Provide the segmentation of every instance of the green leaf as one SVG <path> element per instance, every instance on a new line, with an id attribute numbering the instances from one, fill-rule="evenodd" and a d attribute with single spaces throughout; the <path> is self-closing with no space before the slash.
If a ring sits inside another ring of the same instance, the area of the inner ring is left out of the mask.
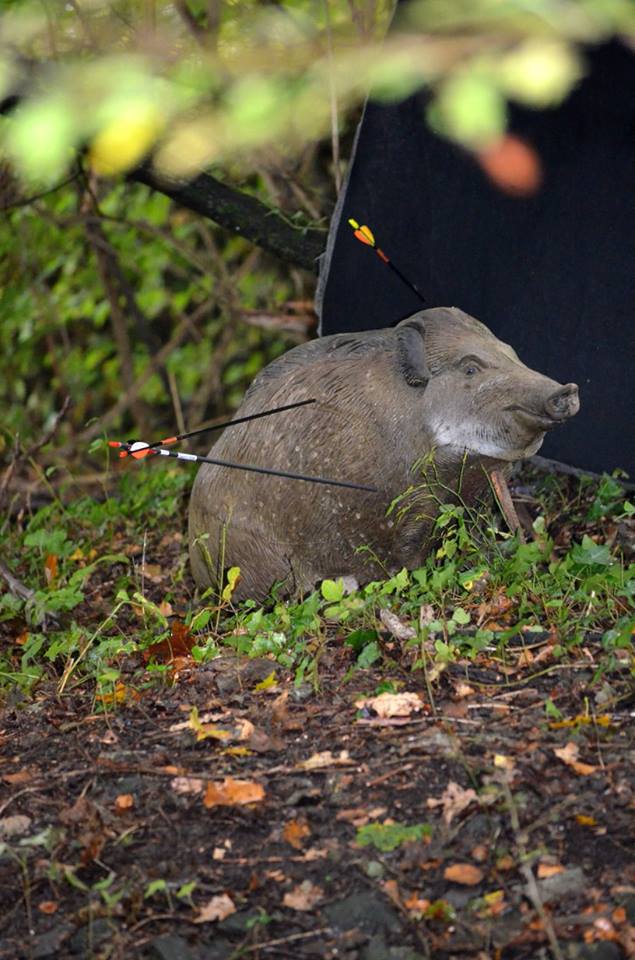
<path id="1" fill-rule="evenodd" d="M 555 720 L 562 720 L 563 716 L 562 712 L 560 711 L 552 700 L 552 699 L 548 697 L 545 702 L 545 713 L 548 718 Z"/>
<path id="2" fill-rule="evenodd" d="M 359 827 L 355 839 L 356 843 L 361 846 L 373 845 L 382 852 L 390 852 L 405 843 L 422 840 L 431 836 L 432 830 L 431 826 L 425 823 L 408 826 L 400 823 L 384 824 L 374 823 Z"/>
<path id="3" fill-rule="evenodd" d="M 7 126 L 6 147 L 17 167 L 26 178 L 36 182 L 47 183 L 60 176 L 71 162 L 72 156 L 71 150 L 76 133 L 74 114 L 62 94 L 56 93 L 25 103 L 14 115 Z"/>
<path id="4" fill-rule="evenodd" d="M 606 544 L 596 544 L 588 535 L 584 535 L 582 543 L 574 546 L 569 553 L 570 558 L 576 563 L 581 565 L 596 566 L 607 566 L 612 563 L 612 559 L 609 546 Z"/>
<path id="5" fill-rule="evenodd" d="M 564 41 L 540 38 L 531 38 L 518 45 L 499 62 L 497 71 L 506 94 L 513 99 L 532 107 L 543 108 L 559 103 L 582 74 L 580 59 L 572 47 Z"/>
<path id="6" fill-rule="evenodd" d="M 360 628 L 351 632 L 345 641 L 346 645 L 351 647 L 358 654 L 369 644 L 378 640 L 377 630 Z"/>
<path id="7" fill-rule="evenodd" d="M 364 646 L 357 660 L 357 667 L 364 669 L 369 667 L 382 657 L 380 646 L 376 641 L 372 641 Z"/>
<path id="8" fill-rule="evenodd" d="M 477 67 L 469 66 L 464 69 L 449 75 L 442 85 L 436 99 L 428 110 L 428 117 L 432 127 L 439 132 L 468 145 L 477 147 L 497 139 L 503 134 L 506 122 L 506 109 L 504 96 L 498 86 L 495 78 L 489 73 Z"/>
<path id="9" fill-rule="evenodd" d="M 176 892 L 176 896 L 180 899 L 189 899 L 197 885 L 196 881 L 191 881 L 182 885 Z"/>
<path id="10" fill-rule="evenodd" d="M 461 625 L 465 625 L 469 623 L 471 618 L 469 613 L 462 608 L 456 607 L 453 613 L 452 618 L 457 624 Z"/>
<path id="11" fill-rule="evenodd" d="M 325 600 L 332 603 L 336 603 L 342 600 L 344 596 L 344 586 L 343 579 L 341 577 L 336 581 L 327 579 L 322 582 L 321 587 L 321 593 Z"/>
<path id="12" fill-rule="evenodd" d="M 144 899 L 147 899 L 159 892 L 163 893 L 167 891 L 167 882 L 163 878 L 149 882 L 144 893 Z"/>

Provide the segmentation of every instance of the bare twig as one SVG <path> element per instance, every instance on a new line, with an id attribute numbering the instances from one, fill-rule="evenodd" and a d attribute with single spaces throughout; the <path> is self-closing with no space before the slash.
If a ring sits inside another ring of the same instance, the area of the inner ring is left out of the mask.
<path id="1" fill-rule="evenodd" d="M 327 51 L 330 67 L 328 75 L 331 129 L 331 142 L 334 182 L 338 196 L 341 188 L 340 153 L 340 149 L 337 94 L 333 77 L 332 60 L 332 42 L 329 0 L 323 0 L 326 22 Z"/>
<path id="2" fill-rule="evenodd" d="M 29 588 L 14 576 L 1 560 L 0 562 L 0 575 L 6 582 L 11 593 L 21 599 L 26 600 L 30 599 L 34 594 L 33 590 Z"/>
<path id="3" fill-rule="evenodd" d="M 9 204 L 0 206 L 0 211 L 5 212 L 13 209 L 27 206 L 54 193 L 62 188 L 71 184 L 78 178 L 79 174 L 75 171 L 71 176 L 64 179 L 54 186 L 36 194 L 18 200 Z"/>
<path id="4" fill-rule="evenodd" d="M 129 335 L 127 315 L 132 315 L 145 326 L 145 320 L 142 316 L 133 293 L 127 282 L 116 254 L 105 236 L 99 218 L 92 218 L 86 222 L 86 235 L 95 255 L 99 273 L 110 307 L 111 325 L 119 359 L 123 384 L 129 394 L 134 384 L 134 372 L 131 340 Z M 130 404 L 137 424 L 143 433 L 147 433 L 147 413 L 145 405 L 136 393 L 131 397 Z M 82 199 L 82 209 L 94 209 L 95 201 L 91 192 L 86 190 Z M 124 302 L 127 308 L 125 313 L 123 307 Z"/>
<path id="5" fill-rule="evenodd" d="M 502 785 L 506 800 L 517 849 L 520 857 L 520 871 L 525 878 L 527 894 L 541 920 L 546 935 L 550 945 L 554 960 L 564 960 L 564 958 L 551 918 L 545 909 L 535 877 L 528 858 L 527 850 L 520 825 L 517 807 L 508 782 L 504 778 Z"/>
<path id="6" fill-rule="evenodd" d="M 9 484 L 18 463 L 23 460 L 27 461 L 31 459 L 46 445 L 52 440 L 56 433 L 60 423 L 65 415 L 70 405 L 70 397 L 66 395 L 61 408 L 55 416 L 51 425 L 39 440 L 25 451 L 22 451 L 17 437 L 15 438 L 13 454 L 10 462 L 0 483 L 0 507 L 2 506 Z"/>
<path id="7" fill-rule="evenodd" d="M 190 332 L 192 327 L 205 312 L 209 310 L 211 301 L 208 299 L 197 307 L 193 313 L 179 323 L 170 339 L 149 362 L 147 368 L 132 385 L 106 413 L 79 435 L 76 442 L 80 444 L 85 444 L 100 434 L 114 421 L 126 411 L 148 381 L 165 362 L 172 353 L 177 348 Z M 69 452 L 69 448 L 58 451 L 58 455 Z"/>
<path id="8" fill-rule="evenodd" d="M 513 502 L 505 476 L 500 470 L 493 470 L 489 475 L 491 483 L 497 502 L 510 531 L 514 533 L 518 534 L 521 543 L 525 543 L 525 535 Z"/>
<path id="9" fill-rule="evenodd" d="M 287 936 L 246 946 L 240 944 L 236 951 L 230 955 L 229 960 L 235 960 L 244 954 L 257 952 L 271 948 L 280 946 L 323 935 L 331 935 L 333 931 L 328 926 L 311 931 L 292 934 Z"/>
<path id="10" fill-rule="evenodd" d="M 175 7 L 191 35 L 199 45 L 204 45 L 206 33 L 192 12 L 186 0 L 175 0 Z"/>

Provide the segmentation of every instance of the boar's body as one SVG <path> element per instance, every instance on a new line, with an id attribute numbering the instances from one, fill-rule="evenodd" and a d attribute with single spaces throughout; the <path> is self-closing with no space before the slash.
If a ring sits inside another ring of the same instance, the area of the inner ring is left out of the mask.
<path id="1" fill-rule="evenodd" d="M 524 366 L 511 348 L 497 339 L 483 324 L 454 307 L 422 311 L 392 329 L 331 336 L 296 347 L 264 369 L 251 386 L 238 413 L 242 416 L 312 397 L 317 403 L 227 430 L 213 448 L 212 457 L 375 486 L 377 493 L 306 483 L 203 465 L 195 481 L 190 506 L 190 557 L 198 586 L 218 585 L 227 567 L 240 566 L 242 577 L 235 596 L 263 598 L 277 580 L 288 594 L 306 591 L 322 578 L 352 575 L 361 583 L 401 568 L 420 565 L 431 546 L 431 533 L 439 504 L 451 500 L 453 491 L 472 504 L 488 486 L 488 471 L 537 452 L 546 429 L 578 411 L 577 388 L 572 383 L 564 387 Z M 417 488 L 398 504 L 405 508 L 387 514 L 388 507 L 412 485 Z M 428 464 L 422 481 L 422 460 Z"/>

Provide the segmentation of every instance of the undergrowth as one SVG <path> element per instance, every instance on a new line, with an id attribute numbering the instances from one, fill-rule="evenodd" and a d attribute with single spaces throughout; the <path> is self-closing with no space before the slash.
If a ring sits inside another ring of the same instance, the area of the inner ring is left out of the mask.
<path id="1" fill-rule="evenodd" d="M 410 670 L 423 670 L 433 682 L 449 663 L 485 656 L 504 667 L 521 650 L 529 663 L 535 646 L 548 644 L 551 661 L 576 655 L 592 642 L 598 675 L 615 667 L 633 669 L 632 644 L 635 565 L 628 560 L 630 525 L 635 509 L 615 477 L 595 481 L 548 477 L 530 480 L 534 538 L 526 544 L 495 528 L 492 519 L 459 506 L 444 505 L 437 522 L 443 542 L 423 567 L 352 589 L 342 580 L 328 580 L 300 602 L 290 603 L 272 597 L 269 605 L 231 603 L 237 572 L 232 570 L 221 596 L 196 597 L 188 570 L 184 534 L 187 499 L 191 478 L 185 471 L 148 469 L 121 474 L 98 495 L 60 498 L 49 485 L 50 502 L 36 510 L 19 512 L 0 526 L 0 553 L 8 569 L 29 591 L 28 597 L 9 589 L 0 595 L 0 688 L 32 694 L 43 679 L 54 679 L 59 693 L 70 693 L 78 684 L 93 683 L 97 706 L 125 699 L 127 691 L 172 681 L 185 662 L 199 664 L 227 651 L 268 658 L 294 674 L 296 682 L 319 682 L 319 658 L 327 643 L 337 642 L 349 648 L 351 671 L 396 658 Z"/>

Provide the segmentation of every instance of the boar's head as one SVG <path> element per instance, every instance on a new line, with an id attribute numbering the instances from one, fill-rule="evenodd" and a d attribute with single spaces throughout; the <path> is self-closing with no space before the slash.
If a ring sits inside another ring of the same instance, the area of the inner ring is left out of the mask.
<path id="1" fill-rule="evenodd" d="M 511 347 L 500 340 L 480 322 L 457 308 L 435 308 L 416 315 L 402 322 L 397 328 L 405 374 L 409 382 L 425 389 L 424 421 L 439 460 L 450 459 L 466 454 L 501 461 L 514 461 L 533 455 L 541 446 L 546 430 L 576 414 L 579 408 L 578 387 L 571 383 L 563 385 L 525 366 Z"/>

